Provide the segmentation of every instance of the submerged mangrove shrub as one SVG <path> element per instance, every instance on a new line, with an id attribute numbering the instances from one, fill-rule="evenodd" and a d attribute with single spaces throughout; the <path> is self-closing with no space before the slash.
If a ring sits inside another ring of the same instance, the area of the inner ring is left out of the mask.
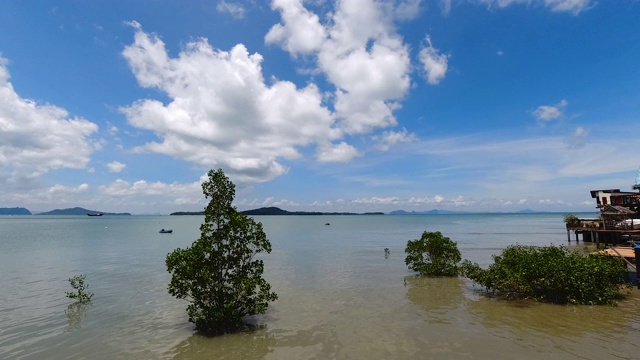
<path id="1" fill-rule="evenodd" d="M 501 254 L 493 257 L 494 263 L 484 270 L 479 265 L 465 260 L 460 268 L 462 274 L 496 295 L 511 299 L 532 299 L 537 301 L 561 304 L 587 304 L 591 305 L 614 304 L 621 295 L 620 291 L 627 283 L 625 277 L 626 267 L 622 260 L 614 257 L 598 255 L 584 255 L 560 246 L 539 247 L 518 245 L 514 245 L 503 250 Z"/>
<path id="2" fill-rule="evenodd" d="M 420 239 L 408 241 L 405 251 L 407 255 L 405 259 L 406 265 L 411 269 L 418 272 L 422 275 L 437 276 L 457 276 L 459 272 L 458 264 L 461 260 L 461 256 L 456 243 L 447 237 L 444 237 L 441 232 L 428 232 L 424 231 Z"/>
<path id="3" fill-rule="evenodd" d="M 68 279 L 71 286 L 76 292 L 65 292 L 68 298 L 77 300 L 81 303 L 85 303 L 90 301 L 94 294 L 85 290 L 88 289 L 88 284 L 85 284 L 86 275 L 79 275 Z"/>
<path id="4" fill-rule="evenodd" d="M 166 256 L 166 266 L 172 276 L 168 288 L 170 294 L 180 299 L 188 299 L 190 303 L 187 308 L 189 320 L 194 323 L 199 332 L 209 335 L 235 331 L 244 327 L 243 316 L 265 313 L 268 303 L 277 299 L 277 295 L 270 291 L 270 285 L 262 276 L 264 268 L 263 261 L 256 258 L 257 253 L 271 253 L 271 245 L 264 232 L 261 224 L 241 214 L 231 205 L 235 195 L 235 186 L 220 170 L 208 172 L 209 179 L 201 185 L 205 196 L 211 199 L 205 210 L 205 222 L 200 226 L 201 236 L 188 248 L 175 250 Z"/>

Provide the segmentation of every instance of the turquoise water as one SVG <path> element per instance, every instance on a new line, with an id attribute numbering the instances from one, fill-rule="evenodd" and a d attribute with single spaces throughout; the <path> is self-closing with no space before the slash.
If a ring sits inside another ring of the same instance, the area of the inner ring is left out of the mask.
<path id="1" fill-rule="evenodd" d="M 0 359 L 11 359 L 342 359 L 403 358 L 466 359 L 538 359 L 545 356 L 556 359 L 632 359 L 640 357 L 640 298 L 637 289 L 617 307 L 560 306 L 526 303 L 506 303 L 484 298 L 471 283 L 462 279 L 424 279 L 414 277 L 404 264 L 404 250 L 407 240 L 420 238 L 422 231 L 439 231 L 457 242 L 464 258 L 486 265 L 505 247 L 514 243 L 537 245 L 568 243 L 561 214 L 377 216 L 287 216 L 259 217 L 273 246 L 273 252 L 265 257 L 265 276 L 279 296 L 266 313 L 249 320 L 261 326 L 257 331 L 211 338 L 195 335 L 186 315 L 186 302 L 172 298 L 165 290 L 170 277 L 163 262 L 166 254 L 176 248 L 189 246 L 199 235 L 200 216 L 60 217 L 44 216 L 0 217 Z M 67 278 L 84 273 L 94 297 L 89 305 L 81 306 L 66 298 L 64 292 L 71 290 Z M 160 228 L 173 229 L 173 234 L 158 234 Z M 384 255 L 384 247 L 392 252 L 387 260 Z"/>

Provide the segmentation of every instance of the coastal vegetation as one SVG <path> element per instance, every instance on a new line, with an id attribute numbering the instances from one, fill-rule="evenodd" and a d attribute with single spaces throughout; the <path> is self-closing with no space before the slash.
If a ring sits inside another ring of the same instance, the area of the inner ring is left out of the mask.
<path id="1" fill-rule="evenodd" d="M 187 308 L 189 319 L 200 333 L 212 335 L 235 331 L 244 328 L 243 316 L 265 313 L 270 301 L 277 300 L 277 294 L 271 291 L 271 286 L 262 276 L 264 269 L 263 260 L 255 258 L 259 253 L 271 253 L 271 245 L 260 223 L 238 212 L 232 205 L 235 194 L 235 186 L 225 175 L 222 170 L 209 171 L 208 180 L 202 184 L 203 193 L 210 201 L 205 210 L 205 219 L 200 228 L 202 236 L 186 249 L 177 249 L 166 256 L 167 270 L 172 274 L 168 289 L 170 294 L 180 299 L 188 299 L 190 303 Z"/>
<path id="2" fill-rule="evenodd" d="M 69 278 L 68 280 L 71 286 L 74 290 L 74 292 L 65 292 L 67 297 L 71 299 L 74 299 L 81 303 L 85 303 L 89 302 L 92 298 L 94 294 L 87 291 L 89 286 L 85 283 L 86 277 L 84 274 Z"/>
<path id="3" fill-rule="evenodd" d="M 441 232 L 430 232 L 424 231 L 420 239 L 408 241 L 405 251 L 407 255 L 405 259 L 406 265 L 411 269 L 418 272 L 422 275 L 435 276 L 456 276 L 460 273 L 458 265 L 461 260 L 461 254 L 457 247 L 457 243 L 447 237 L 443 236 Z"/>
<path id="4" fill-rule="evenodd" d="M 579 225 L 580 224 L 580 220 L 576 214 L 572 213 L 567 213 L 563 215 L 563 219 L 565 223 L 568 227 L 574 227 Z"/>
<path id="5" fill-rule="evenodd" d="M 530 299 L 543 302 L 562 304 L 578 304 L 597 305 L 614 304 L 621 296 L 621 289 L 630 286 L 625 277 L 626 269 L 624 262 L 620 258 L 598 255 L 584 255 L 561 246 L 551 246 L 539 247 L 519 245 L 512 245 L 503 250 L 501 254 L 493 257 L 494 263 L 486 269 L 482 269 L 479 265 L 466 260 L 461 265 L 461 274 L 480 285 L 488 292 L 507 299 Z"/>

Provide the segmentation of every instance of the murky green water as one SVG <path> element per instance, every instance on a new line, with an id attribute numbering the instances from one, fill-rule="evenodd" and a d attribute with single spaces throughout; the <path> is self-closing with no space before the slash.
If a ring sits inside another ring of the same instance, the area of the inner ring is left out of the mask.
<path id="1" fill-rule="evenodd" d="M 407 240 L 419 238 L 422 231 L 441 231 L 458 243 L 463 257 L 487 266 L 492 256 L 509 244 L 565 244 L 567 239 L 561 214 L 525 215 L 352 216 L 320 217 L 259 217 L 275 250 L 265 258 L 265 276 L 279 295 L 266 314 L 250 319 L 260 327 L 256 331 L 210 338 L 195 335 L 184 310 L 187 304 L 166 294 L 169 276 L 164 266 L 164 256 L 177 247 L 185 247 L 197 238 L 202 217 L 137 216 L 127 217 L 0 217 L 0 359 L 468 359 L 640 359 L 640 290 L 635 289 L 618 307 L 558 306 L 526 302 L 508 303 L 488 299 L 480 295 L 472 284 L 462 279 L 417 278 L 405 267 L 403 251 Z M 72 303 L 63 293 L 70 289 L 66 278 L 85 273 L 94 298 L 87 307 Z M 158 234 L 159 228 L 173 228 L 174 234 Z M 384 247 L 392 250 L 388 260 L 384 256 Z"/>

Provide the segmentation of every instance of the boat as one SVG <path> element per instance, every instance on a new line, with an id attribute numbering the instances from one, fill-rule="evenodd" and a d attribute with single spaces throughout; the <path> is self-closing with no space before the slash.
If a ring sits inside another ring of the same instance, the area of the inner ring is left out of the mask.
<path id="1" fill-rule="evenodd" d="M 158 232 L 161 233 L 171 233 L 174 231 L 171 229 L 162 229 Z"/>
<path id="2" fill-rule="evenodd" d="M 87 213 L 87 216 L 103 216 L 103 213 Z"/>

